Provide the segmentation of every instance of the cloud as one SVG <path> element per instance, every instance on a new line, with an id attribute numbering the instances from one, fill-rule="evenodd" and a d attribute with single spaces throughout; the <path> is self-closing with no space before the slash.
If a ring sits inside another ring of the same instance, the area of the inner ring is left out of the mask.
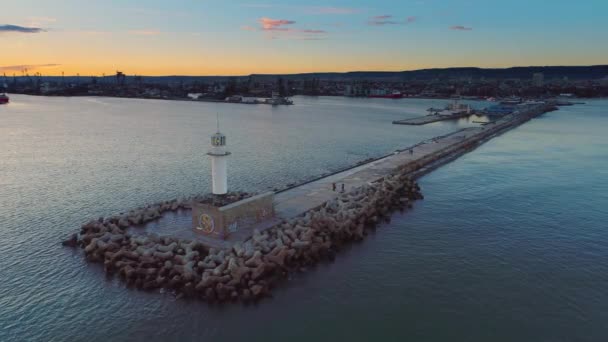
<path id="1" fill-rule="evenodd" d="M 36 69 L 47 67 L 53 67 L 60 66 L 60 64 L 34 64 L 30 65 L 20 65 L 4 66 L 0 66 L 0 72 L 9 72 L 11 71 L 16 72 L 20 72 L 27 69 L 31 70 Z"/>
<path id="2" fill-rule="evenodd" d="M 279 39 L 280 35 L 283 37 L 289 36 L 291 38 L 296 35 L 300 37 L 310 37 L 310 36 L 327 34 L 327 31 L 318 29 L 300 29 L 291 27 L 292 24 L 293 26 L 296 22 L 292 20 L 282 19 L 273 19 L 264 17 L 257 20 L 261 27 L 257 28 L 250 26 L 241 26 L 241 30 L 252 31 L 264 31 L 272 35 L 266 38 L 273 39 Z"/>
<path id="3" fill-rule="evenodd" d="M 372 16 L 368 22 L 368 25 L 378 26 L 387 25 L 394 25 L 399 24 L 398 22 L 393 20 L 388 20 L 394 17 L 391 15 L 381 15 L 377 16 Z"/>
<path id="4" fill-rule="evenodd" d="M 282 19 L 272 19 L 264 17 L 258 20 L 262 27 L 262 30 L 271 31 L 287 31 L 290 29 L 284 26 L 295 24 L 295 21 Z"/>
<path id="5" fill-rule="evenodd" d="M 391 15 L 380 15 L 371 17 L 367 24 L 369 25 L 375 26 L 392 25 L 407 25 L 413 23 L 418 20 L 418 17 L 414 16 L 410 16 L 408 17 L 403 21 L 394 20 L 394 17 Z"/>
<path id="6" fill-rule="evenodd" d="M 470 31 L 474 29 L 470 27 L 467 27 L 459 25 L 454 25 L 456 26 L 451 26 L 450 28 L 451 30 L 466 31 Z"/>
<path id="7" fill-rule="evenodd" d="M 145 30 L 133 30 L 127 31 L 131 34 L 136 35 L 144 35 L 146 36 L 159 35 L 161 32 L 157 30 L 147 30 L 143 29 Z"/>
<path id="8" fill-rule="evenodd" d="M 360 12 L 360 9 L 341 7 L 306 7 L 305 12 L 312 14 L 340 14 L 338 15 L 352 14 Z"/>
<path id="9" fill-rule="evenodd" d="M 46 31 L 42 29 L 37 27 L 27 27 L 15 25 L 0 25 L 0 33 L 7 32 L 29 33 L 38 33 Z"/>

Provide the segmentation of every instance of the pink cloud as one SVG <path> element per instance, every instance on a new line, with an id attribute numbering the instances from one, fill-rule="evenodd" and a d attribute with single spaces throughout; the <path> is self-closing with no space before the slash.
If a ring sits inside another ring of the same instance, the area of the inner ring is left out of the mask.
<path id="1" fill-rule="evenodd" d="M 306 36 L 315 35 L 320 35 L 328 33 L 324 30 L 314 29 L 299 29 L 288 26 L 295 24 L 296 22 L 292 20 L 280 19 L 274 19 L 263 17 L 258 20 L 260 27 L 257 29 L 253 27 L 249 26 L 242 26 L 241 29 L 249 31 L 263 31 L 273 34 L 267 38 L 272 39 L 278 39 L 279 36 L 276 34 L 291 35 L 298 34 Z"/>
<path id="2" fill-rule="evenodd" d="M 373 16 L 372 19 L 375 20 L 383 20 L 387 19 L 392 18 L 392 15 L 382 15 L 378 16 Z"/>
<path id="3" fill-rule="evenodd" d="M 264 17 L 258 20 L 261 25 L 263 30 L 272 31 L 286 31 L 289 29 L 283 26 L 295 24 L 295 21 L 280 19 L 272 19 Z"/>
<path id="4" fill-rule="evenodd" d="M 414 16 L 410 16 L 406 18 L 406 23 L 412 23 L 416 21 L 417 21 L 418 17 Z"/>
<path id="5" fill-rule="evenodd" d="M 470 27 L 466 27 L 461 25 L 454 25 L 456 26 L 451 26 L 450 29 L 453 30 L 466 31 L 470 31 L 474 29 Z"/>

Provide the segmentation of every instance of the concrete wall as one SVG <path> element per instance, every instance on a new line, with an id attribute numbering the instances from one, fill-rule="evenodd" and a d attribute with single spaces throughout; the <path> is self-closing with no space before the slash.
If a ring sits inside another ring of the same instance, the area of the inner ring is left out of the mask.
<path id="1" fill-rule="evenodd" d="M 219 208 L 204 204 L 197 204 L 193 205 L 192 214 L 193 227 L 194 231 L 211 237 L 223 239 L 227 238 L 230 234 L 274 217 L 274 192 L 268 192 L 239 201 L 223 207 Z"/>

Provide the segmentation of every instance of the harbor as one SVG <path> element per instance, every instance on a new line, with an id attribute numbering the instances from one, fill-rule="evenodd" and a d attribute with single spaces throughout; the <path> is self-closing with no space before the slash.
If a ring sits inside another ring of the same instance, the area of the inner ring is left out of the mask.
<path id="1" fill-rule="evenodd" d="M 0 29 L 3 46 L 0 74 L 0 341 L 147 341 L 432 341 L 608 341 L 608 133 L 608 68 L 606 43 L 608 1 L 581 2 L 317 1 L 24 1 L 3 2 Z"/>
<path id="2" fill-rule="evenodd" d="M 441 121 L 455 120 L 469 117 L 479 113 L 472 109 L 470 105 L 460 103 L 460 97 L 456 97 L 443 109 L 430 108 L 426 110 L 430 113 L 425 116 L 393 121 L 393 124 L 402 125 L 412 125 L 416 126 L 428 124 Z"/>
<path id="3" fill-rule="evenodd" d="M 286 258 L 287 278 L 280 277 L 257 305 L 237 303 L 214 304 L 198 291 L 191 297 L 183 293 L 183 286 L 169 287 L 172 276 L 161 286 L 142 291 L 144 276 L 137 274 L 140 258 L 129 278 L 123 278 L 119 268 L 104 270 L 104 261 L 89 262 L 82 248 L 65 248 L 58 244 L 92 218 L 120 216 L 136 208 L 168 201 L 173 206 L 194 195 L 211 193 L 209 138 L 216 130 L 216 112 L 220 113 L 221 131 L 227 135 L 229 192 L 248 191 L 250 197 L 274 190 L 276 200 L 286 191 L 387 157 L 425 142 L 476 126 L 469 120 L 448 121 L 424 126 L 391 125 L 407 111 L 415 114 L 448 101 L 295 97 L 296 106 L 273 108 L 269 106 L 234 106 L 180 101 L 148 101 L 128 99 L 35 97 L 9 94 L 12 103 L 0 107 L 7 126 L 19 135 L 3 134 L 4 160 L 3 196 L 12 200 L 2 209 L 6 224 L 3 247 L 7 255 L 1 267 L 7 275 L 4 290 L 9 296 L 7 320 L 19 319 L 20 308 L 25 309 L 28 323 L 43 322 L 52 312 L 86 308 L 93 319 L 69 320 L 46 335 L 25 329 L 14 331 L 27 340 L 51 339 L 71 327 L 103 322 L 116 330 L 112 337 L 130 336 L 127 330 L 141 317 L 170 321 L 171 333 L 181 337 L 205 334 L 207 329 L 230 331 L 235 324 L 246 328 L 239 338 L 260 327 L 254 335 L 264 338 L 263 322 L 294 311 L 289 307 L 303 307 L 302 313 L 273 337 L 285 337 L 311 314 L 321 313 L 320 321 L 364 307 L 379 313 L 406 307 L 412 315 L 427 307 L 475 310 L 480 295 L 496 311 L 505 307 L 502 298 L 540 298 L 547 309 L 567 310 L 566 321 L 577 316 L 555 291 L 543 291 L 537 284 L 560 284 L 560 289 L 574 293 L 600 290 L 596 273 L 585 273 L 585 285 L 561 281 L 571 276 L 571 269 L 605 267 L 599 257 L 580 253 L 581 249 L 600 252 L 597 232 L 602 231 L 604 200 L 604 137 L 606 100 L 584 100 L 584 105 L 562 107 L 494 138 L 444 166 L 416 179 L 425 200 L 408 201 L 413 206 L 380 218 L 375 230 L 366 227 L 363 241 L 336 243 L 328 254 L 316 263 L 302 267 L 301 259 Z M 193 232 L 191 208 L 163 211 L 160 218 L 124 229 L 132 242 L 146 236 L 185 241 L 204 237 Z M 527 322 L 546 310 L 521 303 L 515 310 L 523 310 Z M 41 308 L 37 300 L 24 305 L 22 298 L 37 298 L 59 298 Z M 222 316 L 202 325 L 200 315 Z M 345 311 L 326 303 L 353 303 Z M 170 274 L 164 264 L 156 266 L 162 278 Z M 41 174 L 40 163 L 57 171 Z M 549 265 L 557 265 L 548 276 L 541 272 Z M 50 158 L 43 160 L 30 152 L 39 151 Z M 198 258 L 206 258 L 209 248 L 203 247 Z M 402 322 L 403 311 L 395 311 L 396 319 Z M 244 241 L 236 232 L 228 238 Z M 501 287 L 510 278 L 512 289 Z M 452 293 L 464 294 L 455 302 Z M 172 254 L 184 257 L 178 247 Z M 376 101 L 390 108 L 376 108 Z M 475 108 L 488 104 L 477 101 Z M 508 262 L 514 267 L 498 267 Z M 153 264 L 143 264 L 142 272 Z M 342 184 L 336 183 L 338 196 Z M 223 319 L 229 311 L 231 320 Z"/>
<path id="4" fill-rule="evenodd" d="M 173 290 L 181 297 L 193 297 L 212 302 L 217 301 L 257 300 L 270 295 L 271 289 L 289 274 L 325 260 L 332 260 L 343 244 L 364 239 L 367 234 L 385 220 L 390 220 L 391 212 L 411 209 L 423 196 L 416 182 L 417 178 L 471 150 L 487 140 L 546 112 L 556 109 L 554 101 L 530 106 L 483 126 L 468 128 L 428 140 L 365 164 L 285 190 L 242 199 L 220 207 L 206 204 L 195 198 L 158 203 L 120 215 L 90 221 L 63 243 L 67 246 L 83 247 L 87 261 L 103 263 L 106 274 L 115 274 L 129 285 L 146 290 L 165 288 Z M 230 154 L 225 148 L 225 138 L 218 130 L 212 139 L 213 193 L 226 193 L 225 158 Z M 160 236 L 155 233 L 136 233 L 171 212 L 175 213 L 173 223 L 192 221 L 193 226 L 172 227 L 176 234 Z"/>

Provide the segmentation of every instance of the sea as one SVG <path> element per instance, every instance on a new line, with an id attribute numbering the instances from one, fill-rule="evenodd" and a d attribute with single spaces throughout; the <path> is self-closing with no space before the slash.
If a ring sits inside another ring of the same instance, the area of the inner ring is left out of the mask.
<path id="1" fill-rule="evenodd" d="M 151 203 L 210 192 L 209 138 L 219 128 L 227 136 L 229 189 L 259 193 L 304 181 L 476 124 L 488 118 L 478 117 L 418 126 L 393 125 L 391 121 L 425 115 L 427 108 L 446 106 L 447 100 L 407 99 L 376 99 L 295 96 L 293 106 L 276 106 L 93 97 L 47 97 L 12 95 L 10 104 L 0 106 L 0 341 L 453 341 L 608 341 L 608 100 L 590 100 L 543 115 L 497 137 L 419 180 L 425 200 L 416 202 L 412 210 L 395 214 L 362 242 L 344 247 L 333 262 L 324 262 L 304 272 L 293 274 L 266 299 L 256 304 L 211 305 L 201 301 L 179 299 L 170 291 L 142 292 L 127 288 L 120 280 L 105 275 L 100 264 L 87 264 L 80 250 L 63 247 L 60 242 L 90 219 L 116 214 Z M 489 106 L 483 101 L 470 101 L 474 108 Z"/>

